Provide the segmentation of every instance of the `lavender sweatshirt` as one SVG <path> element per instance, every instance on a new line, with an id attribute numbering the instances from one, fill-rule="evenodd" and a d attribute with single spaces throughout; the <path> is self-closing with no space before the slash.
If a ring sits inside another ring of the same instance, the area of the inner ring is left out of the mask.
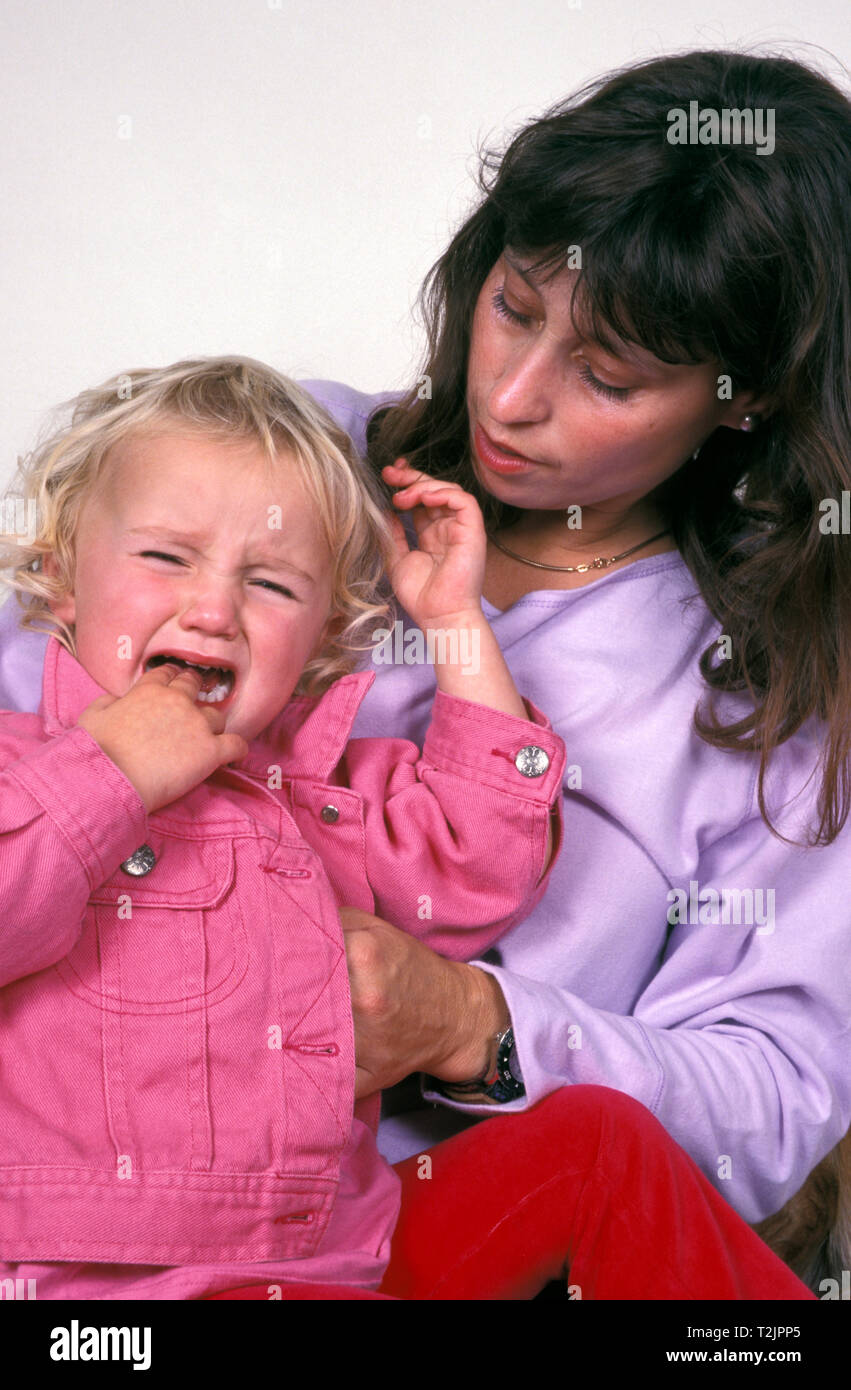
<path id="1" fill-rule="evenodd" d="M 596 1083 L 625 1091 L 648 1107 L 744 1219 L 755 1223 L 780 1207 L 851 1124 L 851 822 L 827 849 L 790 848 L 770 833 L 757 808 L 757 756 L 713 750 L 692 732 L 692 714 L 704 688 L 696 663 L 703 648 L 721 632 L 702 600 L 684 604 L 697 588 L 678 552 L 638 560 L 575 591 L 532 591 L 504 612 L 483 604 L 518 686 L 548 717 L 567 745 L 563 847 L 542 902 L 476 964 L 497 976 L 511 1012 L 526 1097 L 499 1108 L 452 1104 L 427 1089 L 421 1106 L 383 1121 L 379 1144 L 390 1161 L 415 1153 L 476 1119 L 525 1108 L 563 1084 Z M 433 667 L 404 660 L 411 619 L 399 610 L 399 625 L 352 728 L 352 737 L 398 736 L 422 743 L 434 694 Z M 797 839 L 812 820 L 818 792 L 819 727 L 812 722 L 772 755 L 767 782 L 768 811 L 783 834 Z M 18 605 L 14 598 L 0 610 L 0 707 L 37 711 L 45 637 L 17 631 Z M 303 383 L 363 448 L 365 419 L 381 400 L 333 383 Z M 723 714 L 746 708 L 740 697 L 724 697 Z"/>

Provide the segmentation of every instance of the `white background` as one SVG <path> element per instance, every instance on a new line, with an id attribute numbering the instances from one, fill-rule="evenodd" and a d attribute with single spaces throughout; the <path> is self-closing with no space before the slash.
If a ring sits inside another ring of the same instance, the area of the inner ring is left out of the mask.
<path id="1" fill-rule="evenodd" d="M 640 58 L 702 46 L 786 53 L 818 67 L 847 92 L 851 61 L 846 0 L 674 0 L 359 0 L 2 0 L 0 23 L 2 358 L 0 490 L 13 476 L 16 456 L 31 447 L 50 407 L 115 373 L 191 355 L 234 352 L 258 356 L 293 376 L 337 378 L 370 392 L 409 384 L 422 343 L 411 312 L 420 281 L 475 198 L 476 148 L 482 142 L 500 145 L 520 125 L 598 74 Z"/>

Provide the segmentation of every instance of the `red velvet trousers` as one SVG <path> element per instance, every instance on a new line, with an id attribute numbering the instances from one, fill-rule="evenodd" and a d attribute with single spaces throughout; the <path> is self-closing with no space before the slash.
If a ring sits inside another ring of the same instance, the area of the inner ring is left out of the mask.
<path id="1" fill-rule="evenodd" d="M 551 1280 L 564 1280 L 566 1297 L 600 1300 L 811 1300 L 816 1297 L 761 1241 L 646 1108 L 623 1092 L 600 1086 L 580 1085 L 562 1088 L 526 1112 L 501 1115 L 475 1125 L 428 1151 L 429 1164 L 416 1155 L 397 1165 L 403 1186 L 400 1218 L 393 1239 L 391 1261 L 379 1294 L 340 1286 L 294 1284 L 282 1286 L 287 1299 L 529 1300 Z M 265 1283 L 209 1295 L 213 1299 L 266 1299 Z"/>

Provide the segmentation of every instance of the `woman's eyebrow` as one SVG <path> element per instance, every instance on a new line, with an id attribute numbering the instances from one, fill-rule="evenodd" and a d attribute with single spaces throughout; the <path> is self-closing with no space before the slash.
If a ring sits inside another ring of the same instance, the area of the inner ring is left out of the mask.
<path id="1" fill-rule="evenodd" d="M 650 353 L 637 347 L 633 347 L 613 334 L 608 340 L 589 331 L 583 335 L 586 341 L 594 345 L 610 356 L 628 363 L 643 373 L 656 376 L 664 375 L 664 365 Z M 540 286 L 534 278 L 531 268 L 525 268 L 515 260 L 511 252 L 503 249 L 503 258 L 511 269 L 523 279 L 535 293 L 540 293 Z"/>
<path id="2" fill-rule="evenodd" d="M 607 354 L 632 366 L 640 372 L 654 376 L 664 375 L 666 364 L 662 363 L 647 351 L 626 343 L 619 339 L 612 339 L 611 343 L 602 340 L 598 337 L 589 334 L 589 340 Z"/>
<path id="3" fill-rule="evenodd" d="M 524 269 L 513 257 L 510 251 L 504 249 L 502 254 L 504 259 L 510 267 L 513 270 L 530 285 L 530 287 L 537 291 L 539 287 L 532 278 L 531 269 Z"/>

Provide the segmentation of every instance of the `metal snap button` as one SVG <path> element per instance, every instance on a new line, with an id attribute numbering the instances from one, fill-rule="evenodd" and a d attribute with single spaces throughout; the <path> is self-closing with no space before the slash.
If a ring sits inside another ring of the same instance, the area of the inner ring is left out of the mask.
<path id="1" fill-rule="evenodd" d="M 339 812 L 338 808 L 332 805 L 328 804 L 321 809 L 320 816 L 321 820 L 326 823 L 333 823 L 339 820 Z"/>
<path id="2" fill-rule="evenodd" d="M 144 876 L 152 870 L 156 862 L 156 856 L 150 846 L 143 844 L 125 861 L 120 866 L 125 873 L 132 876 Z"/>
<path id="3" fill-rule="evenodd" d="M 519 751 L 515 759 L 515 766 L 520 773 L 527 777 L 539 777 L 546 772 L 550 764 L 549 758 L 544 749 L 534 745 L 527 745 Z"/>

